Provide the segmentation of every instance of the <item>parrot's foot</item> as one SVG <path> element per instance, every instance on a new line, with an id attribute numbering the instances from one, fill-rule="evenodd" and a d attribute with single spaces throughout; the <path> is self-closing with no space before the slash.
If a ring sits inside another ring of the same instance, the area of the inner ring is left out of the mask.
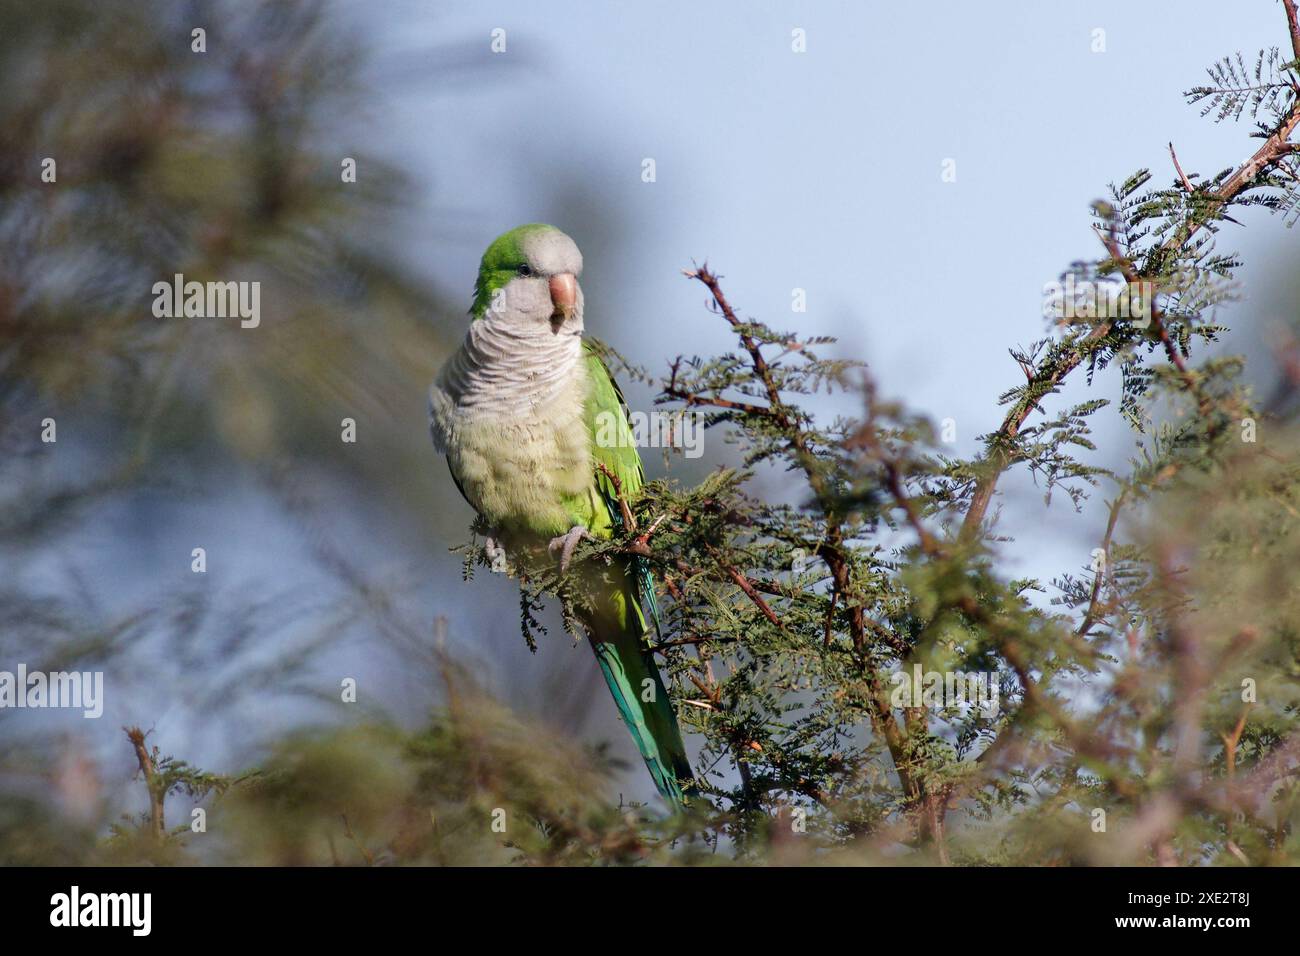
<path id="1" fill-rule="evenodd" d="M 566 572 L 578 543 L 584 538 L 589 537 L 587 528 L 577 524 L 565 534 L 552 538 L 548 545 L 548 550 L 552 553 L 560 552 L 560 569 L 562 573 Z"/>

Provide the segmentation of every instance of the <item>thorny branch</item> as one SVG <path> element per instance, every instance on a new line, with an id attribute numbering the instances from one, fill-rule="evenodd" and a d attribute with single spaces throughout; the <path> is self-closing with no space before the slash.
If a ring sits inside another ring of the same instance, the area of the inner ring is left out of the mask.
<path id="1" fill-rule="evenodd" d="M 906 726 L 900 724 L 892 709 L 882 674 L 871 660 L 868 639 L 869 619 L 861 602 L 848 599 L 854 591 L 851 562 L 844 548 L 844 519 L 836 506 L 835 495 L 816 465 L 817 459 L 804 428 L 785 403 L 771 366 L 757 341 L 738 317 L 720 285 L 719 277 L 704 266 L 683 273 L 704 285 L 710 293 L 714 309 L 732 326 L 749 358 L 751 370 L 767 397 L 767 406 L 736 402 L 717 396 L 697 396 L 678 387 L 676 365 L 665 395 L 690 403 L 736 410 L 770 420 L 788 444 L 791 455 L 803 472 L 822 513 L 826 534 L 815 550 L 830 570 L 832 605 L 843 602 L 847 609 L 851 642 L 866 687 L 870 720 L 874 731 L 884 740 L 907 801 L 908 816 L 914 816 L 919 837 L 933 839 L 943 860 L 947 860 L 943 840 L 943 809 L 947 796 L 927 789 L 924 776 L 915 772 L 910 743 L 911 736 L 925 732 L 924 719 Z M 921 523 L 919 514 L 912 510 L 908 520 L 922 535 L 923 548 L 937 553 L 937 543 Z M 892 466 L 898 494 L 902 496 L 902 481 L 895 464 L 886 464 L 887 472 Z M 912 506 L 904 495 L 899 502 L 906 514 Z"/>
<path id="2" fill-rule="evenodd" d="M 1030 374 L 1024 400 L 1013 407 L 991 439 L 983 474 L 978 480 L 961 528 L 961 539 L 971 542 L 977 538 L 1001 475 L 1014 461 L 1014 442 L 1039 397 L 1056 391 L 1070 374 L 1107 338 L 1113 327 L 1112 321 L 1100 320 L 1078 343 L 1078 347 L 1066 355 L 1046 360 Z M 1270 170 L 1295 150 L 1290 138 L 1300 123 L 1300 97 L 1294 97 L 1288 113 L 1252 156 L 1232 173 L 1219 188 L 1209 192 L 1210 203 L 1208 215 L 1187 217 L 1180 229 L 1159 249 L 1162 254 L 1182 249 L 1225 205 L 1256 184 L 1261 174 Z M 1295 57 L 1300 61 L 1300 31 L 1295 0 L 1283 0 Z M 1171 359 L 1182 374 L 1186 375 L 1185 366 L 1166 334 L 1162 340 Z M 1112 257 L 1118 265 L 1125 260 L 1112 249 Z"/>

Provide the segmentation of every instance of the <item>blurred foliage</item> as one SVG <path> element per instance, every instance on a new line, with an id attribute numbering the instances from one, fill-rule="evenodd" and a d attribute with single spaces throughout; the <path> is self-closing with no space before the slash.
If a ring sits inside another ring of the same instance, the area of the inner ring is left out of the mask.
<path id="1" fill-rule="evenodd" d="M 0 865 L 43 864 L 439 865 L 619 863 L 710 858 L 712 850 L 696 837 L 673 844 L 677 834 L 644 808 L 612 803 L 605 795 L 614 765 L 602 751 L 585 749 L 520 720 L 479 688 L 467 670 L 444 658 L 448 705 L 423 729 L 412 733 L 387 723 L 358 722 L 342 728 L 305 730 L 278 741 L 256 769 L 232 778 L 206 774 L 153 748 L 136 780 L 163 795 L 156 810 L 120 817 L 105 840 L 90 826 L 72 827 L 42 803 L 7 793 L 0 796 Z M 166 827 L 162 812 L 175 816 L 179 805 L 188 809 L 181 822 Z"/>

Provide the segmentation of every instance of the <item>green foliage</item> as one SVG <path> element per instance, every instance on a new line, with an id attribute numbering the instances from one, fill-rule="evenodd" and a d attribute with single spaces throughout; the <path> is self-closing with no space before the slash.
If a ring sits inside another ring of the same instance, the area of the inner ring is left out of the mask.
<path id="1" fill-rule="evenodd" d="M 1215 122 L 1231 119 L 1238 122 L 1246 111 L 1255 120 L 1262 110 L 1275 121 L 1280 121 L 1289 111 L 1288 99 L 1293 97 L 1300 75 L 1296 70 L 1295 61 L 1284 61 L 1278 47 L 1259 51 L 1253 71 L 1239 51 L 1233 56 L 1227 56 L 1206 69 L 1212 84 L 1195 87 L 1186 93 L 1189 103 L 1204 103 L 1201 112 L 1202 117 L 1215 112 Z"/>

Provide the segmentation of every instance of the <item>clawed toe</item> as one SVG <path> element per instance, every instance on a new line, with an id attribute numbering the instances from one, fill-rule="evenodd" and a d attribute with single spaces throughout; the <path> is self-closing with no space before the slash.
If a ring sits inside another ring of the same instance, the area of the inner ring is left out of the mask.
<path id="1" fill-rule="evenodd" d="M 562 573 L 566 572 L 577 546 L 582 539 L 588 536 L 587 529 L 583 526 L 579 525 L 573 527 L 565 534 L 551 539 L 548 545 L 548 550 L 552 553 L 560 552 L 560 569 Z"/>

